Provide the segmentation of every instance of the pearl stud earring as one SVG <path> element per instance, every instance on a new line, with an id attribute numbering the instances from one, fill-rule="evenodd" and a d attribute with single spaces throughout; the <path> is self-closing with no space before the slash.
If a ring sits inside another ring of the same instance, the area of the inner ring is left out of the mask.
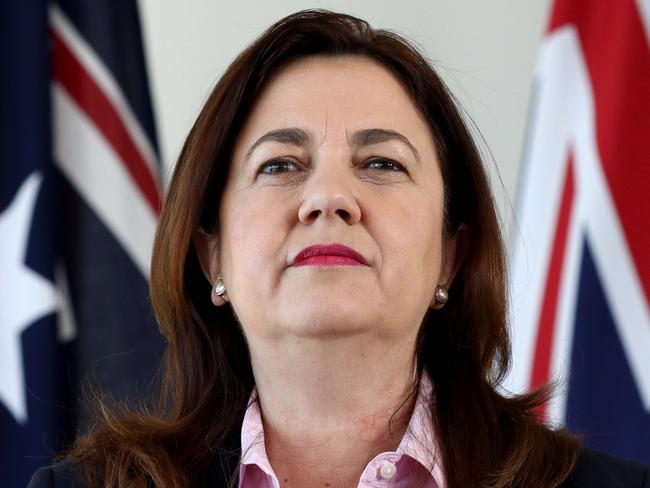
<path id="1" fill-rule="evenodd" d="M 217 279 L 214 286 L 214 291 L 216 295 L 222 297 L 226 292 L 225 283 L 224 285 L 223 279 L 221 275 L 218 275 Z"/>
<path id="2" fill-rule="evenodd" d="M 435 291 L 435 298 L 438 303 L 442 305 L 446 304 L 448 300 L 448 291 L 444 285 L 437 285 Z"/>

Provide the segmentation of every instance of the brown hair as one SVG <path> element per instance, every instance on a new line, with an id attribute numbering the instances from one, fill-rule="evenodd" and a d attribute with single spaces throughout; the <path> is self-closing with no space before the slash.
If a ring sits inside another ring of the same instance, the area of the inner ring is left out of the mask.
<path id="1" fill-rule="evenodd" d="M 168 342 L 164 365 L 163 391 L 157 409 L 147 414 L 124 411 L 114 415 L 102 411 L 95 430 L 78 440 L 70 456 L 82 466 L 89 486 L 145 484 L 148 480 L 161 487 L 177 487 L 200 482 L 219 447 L 239 428 L 254 382 L 245 338 L 230 307 L 212 307 L 209 284 L 202 274 L 190 239 L 197 228 L 216 229 L 219 202 L 227 177 L 233 142 L 265 83 L 281 67 L 298 58 L 315 55 L 338 56 L 362 56 L 385 66 L 402 82 L 431 129 L 440 162 L 445 192 L 445 232 L 452 236 L 462 223 L 468 228 L 468 249 L 450 291 L 450 302 L 441 310 L 430 310 L 421 325 L 416 354 L 420 374 L 425 369 L 434 381 L 435 413 L 432 418 L 449 487 L 556 487 L 573 468 L 579 449 L 578 441 L 563 431 L 553 431 L 538 422 L 531 410 L 545 399 L 545 391 L 508 398 L 497 390 L 510 362 L 510 347 L 506 318 L 505 263 L 503 242 L 487 177 L 478 151 L 450 93 L 424 56 L 401 36 L 384 30 L 376 30 L 358 17 L 311 9 L 291 15 L 274 24 L 236 58 L 216 85 L 188 136 L 176 166 L 157 231 L 151 269 L 151 292 L 156 315 Z"/>

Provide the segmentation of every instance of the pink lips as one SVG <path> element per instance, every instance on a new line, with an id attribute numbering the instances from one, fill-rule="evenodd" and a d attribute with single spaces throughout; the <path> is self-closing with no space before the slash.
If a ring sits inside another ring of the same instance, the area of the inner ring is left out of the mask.
<path id="1" fill-rule="evenodd" d="M 315 245 L 305 248 L 297 254 L 294 260 L 294 266 L 313 265 L 367 265 L 366 259 L 360 254 L 354 250 L 342 244 L 329 244 L 325 245 Z"/>

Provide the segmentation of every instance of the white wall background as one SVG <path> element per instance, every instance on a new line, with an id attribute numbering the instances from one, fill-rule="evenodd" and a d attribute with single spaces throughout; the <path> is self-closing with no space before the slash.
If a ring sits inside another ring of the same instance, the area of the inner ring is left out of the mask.
<path id="1" fill-rule="evenodd" d="M 220 2 L 215 0 L 139 0 L 147 60 L 162 158 L 166 175 L 170 172 L 184 139 L 210 90 L 234 57 L 269 25 L 287 14 L 306 8 L 323 8 L 352 14 L 368 20 L 373 26 L 395 30 L 419 44 L 434 63 L 484 137 L 486 160 L 491 172 L 494 190 L 507 233 L 511 218 L 510 202 L 514 202 L 538 45 L 546 26 L 551 0 L 428 0 L 392 0 L 324 1 L 317 3 L 297 0 Z"/>

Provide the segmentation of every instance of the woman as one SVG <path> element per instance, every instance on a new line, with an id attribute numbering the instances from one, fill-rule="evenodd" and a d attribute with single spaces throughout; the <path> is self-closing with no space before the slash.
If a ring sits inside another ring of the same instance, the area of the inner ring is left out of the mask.
<path id="1" fill-rule="evenodd" d="M 96 428 L 78 440 L 65 461 L 37 473 L 31 486 L 298 486 L 554 487 L 561 486 L 648 486 L 643 468 L 580 449 L 578 441 L 563 430 L 553 431 L 539 423 L 531 410 L 545 399 L 544 392 L 506 398 L 497 390 L 510 358 L 507 328 L 503 245 L 488 183 L 478 152 L 448 91 L 423 56 L 398 35 L 374 29 L 355 17 L 320 11 L 304 11 L 277 22 L 233 62 L 208 99 L 185 144 L 174 173 L 156 237 L 151 278 L 152 301 L 161 327 L 168 340 L 163 393 L 156 412 L 110 414 L 101 407 Z"/>

